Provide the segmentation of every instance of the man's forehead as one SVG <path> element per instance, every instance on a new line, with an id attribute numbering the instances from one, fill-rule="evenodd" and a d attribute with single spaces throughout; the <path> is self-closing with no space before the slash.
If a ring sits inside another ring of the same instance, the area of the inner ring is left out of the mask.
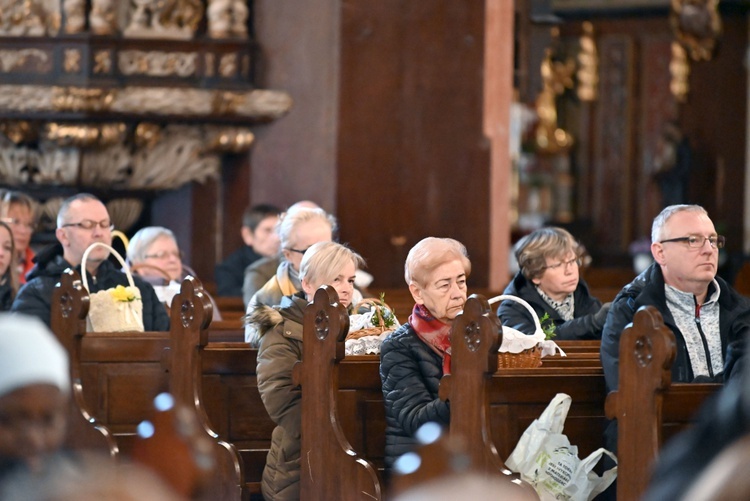
<path id="1" fill-rule="evenodd" d="M 713 229 L 713 222 L 704 214 L 699 212 L 689 211 L 682 211 L 675 214 L 667 220 L 665 227 L 672 229 L 678 229 L 688 231 L 698 232 L 707 226 Z"/>
<path id="2" fill-rule="evenodd" d="M 109 217 L 109 216 L 106 206 L 98 200 L 88 199 L 86 200 L 77 200 L 72 203 L 69 208 L 69 214 L 93 219 L 97 221 Z"/>

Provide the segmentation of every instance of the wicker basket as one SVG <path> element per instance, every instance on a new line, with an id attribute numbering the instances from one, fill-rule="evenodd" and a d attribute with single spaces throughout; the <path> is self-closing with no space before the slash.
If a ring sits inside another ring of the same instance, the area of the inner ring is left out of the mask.
<path id="1" fill-rule="evenodd" d="M 541 346 L 538 345 L 519 353 L 501 352 L 498 353 L 498 368 L 534 368 L 542 366 L 541 355 L 542 351 Z"/>
<path id="2" fill-rule="evenodd" d="M 542 348 L 540 344 L 539 344 L 518 353 L 504 352 L 498 352 L 498 367 L 503 368 L 536 368 L 542 365 L 541 357 L 542 353 Z M 534 321 L 536 330 L 534 334 L 543 333 L 539 319 L 536 313 L 530 305 L 524 299 L 511 295 L 501 295 L 490 299 L 490 304 L 507 299 L 515 301 L 523 305 L 529 312 Z"/>
<path id="3" fill-rule="evenodd" d="M 368 336 L 379 336 L 385 332 L 394 330 L 385 326 L 384 320 L 380 313 L 380 308 L 385 308 L 393 314 L 393 310 L 384 302 L 375 298 L 366 298 L 355 305 L 352 310 L 354 313 L 358 312 L 360 307 L 367 307 L 368 312 L 372 306 L 377 306 L 376 313 L 379 325 L 357 330 L 349 333 L 346 337 L 346 340 L 355 339 Z"/>

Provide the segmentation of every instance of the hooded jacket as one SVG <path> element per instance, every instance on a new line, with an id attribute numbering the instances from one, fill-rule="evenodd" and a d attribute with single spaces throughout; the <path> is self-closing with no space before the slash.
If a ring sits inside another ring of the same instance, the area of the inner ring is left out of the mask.
<path id="1" fill-rule="evenodd" d="M 62 273 L 69 268 L 73 268 L 81 274 L 81 265 L 74 267 L 63 258 L 63 248 L 59 243 L 42 250 L 35 258 L 36 265 L 27 276 L 27 282 L 19 291 L 10 310 L 36 316 L 45 322 L 48 327 L 51 323 L 51 302 L 55 286 L 60 280 Z M 144 330 L 149 331 L 168 331 L 170 327 L 169 317 L 163 305 L 155 294 L 153 287 L 138 277 L 133 276 L 134 284 L 140 289 L 142 302 Z M 105 260 L 99 266 L 95 276 L 88 275 L 88 282 L 91 293 L 121 285 L 125 286 L 129 285 L 126 274 L 122 272 L 109 260 Z"/>
<path id="2" fill-rule="evenodd" d="M 267 457 L 261 484 L 262 492 L 266 501 L 299 500 L 301 411 L 301 390 L 292 382 L 292 366 L 302 358 L 303 324 L 304 311 L 308 303 L 301 293 L 281 298 L 280 304 L 274 307 L 260 306 L 247 319 L 259 333 L 260 345 L 257 358 L 257 382 L 261 398 L 270 417 L 277 424 L 272 434 L 272 441 Z"/>
<path id="3" fill-rule="evenodd" d="M 546 312 L 556 326 L 555 333 L 555 340 L 568 340 L 601 339 L 603 323 L 598 324 L 595 315 L 602 307 L 601 301 L 591 295 L 587 285 L 581 278 L 574 293 L 574 319 L 566 322 L 556 310 L 543 299 L 534 286 L 522 273 L 518 272 L 502 294 L 517 296 L 529 303 L 540 319 Z M 528 311 L 523 305 L 511 300 L 504 300 L 498 308 L 497 314 L 503 325 L 530 335 L 535 332 L 535 324 Z"/>
<path id="4" fill-rule="evenodd" d="M 658 263 L 654 263 L 620 291 L 614 300 L 608 315 L 603 331 L 601 347 L 601 359 L 608 391 L 617 390 L 619 375 L 619 346 L 621 333 L 628 324 L 632 322 L 634 314 L 641 306 L 651 305 L 657 308 L 661 314 L 665 324 L 675 334 L 676 348 L 676 358 L 672 366 L 672 382 L 691 382 L 695 379 L 687 350 L 685 340 L 674 319 L 667 305 L 664 279 L 661 268 Z M 720 293 L 718 302 L 720 310 L 719 323 L 722 351 L 722 358 L 726 360 L 728 344 L 742 339 L 745 334 L 750 333 L 750 300 L 740 295 L 723 280 L 718 276 L 714 278 L 719 285 Z M 718 383 L 724 379 L 719 373 L 714 379 Z"/>

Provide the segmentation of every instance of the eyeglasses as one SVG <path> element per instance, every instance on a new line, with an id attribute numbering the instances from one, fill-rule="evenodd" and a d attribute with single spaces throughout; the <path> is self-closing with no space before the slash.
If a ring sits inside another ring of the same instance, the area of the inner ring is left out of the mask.
<path id="1" fill-rule="evenodd" d="M 19 219 L 15 218 L 2 218 L 2 222 L 6 223 L 6 224 L 26 229 L 32 232 L 36 229 L 37 225 L 31 222 L 27 223 L 24 222 Z"/>
<path id="2" fill-rule="evenodd" d="M 310 248 L 308 247 L 307 249 L 302 250 L 291 248 L 289 248 L 285 249 L 291 252 L 302 254 L 304 255 L 304 253 Z"/>
<path id="3" fill-rule="evenodd" d="M 98 222 L 91 220 L 85 220 L 75 223 L 65 223 L 60 227 L 76 227 L 81 228 L 87 230 L 91 230 L 98 226 L 102 229 L 109 229 L 110 231 L 114 229 L 114 225 L 112 224 L 110 220 L 103 220 Z"/>
<path id="4" fill-rule="evenodd" d="M 162 260 L 170 257 L 174 257 L 181 260 L 182 255 L 180 251 L 161 251 L 161 252 L 150 254 L 145 255 L 144 258 L 149 258 Z"/>
<path id="5" fill-rule="evenodd" d="M 686 242 L 689 248 L 695 249 L 702 248 L 707 240 L 711 247 L 720 249 L 724 247 L 726 240 L 724 236 L 713 236 L 707 237 L 700 235 L 690 235 L 690 236 L 674 238 L 660 241 L 659 243 L 680 242 Z"/>
<path id="6" fill-rule="evenodd" d="M 582 262 L 581 258 L 578 257 L 567 261 L 561 262 L 555 264 L 542 267 L 542 270 L 557 270 L 564 266 L 566 270 L 568 266 L 572 266 L 574 264 L 577 266 L 581 266 Z"/>

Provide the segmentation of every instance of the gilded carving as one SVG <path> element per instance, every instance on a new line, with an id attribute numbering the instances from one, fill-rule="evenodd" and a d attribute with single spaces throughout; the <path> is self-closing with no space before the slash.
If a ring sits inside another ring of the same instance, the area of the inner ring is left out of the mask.
<path id="1" fill-rule="evenodd" d="M 76 124 L 54 123 L 47 123 L 44 128 L 43 137 L 47 140 L 60 146 L 74 146 L 78 147 L 103 146 L 121 143 L 125 140 L 126 128 L 125 123 L 91 124 Z"/>
<path id="2" fill-rule="evenodd" d="M 10 73 L 25 67 L 33 70 L 39 73 L 48 73 L 51 69 L 51 62 L 48 54 L 42 50 L 38 49 L 26 48 L 28 49 L 10 50 L 0 50 L 0 72 L 5 73 Z"/>
<path id="3" fill-rule="evenodd" d="M 52 97 L 53 109 L 56 111 L 69 111 L 73 112 L 90 111 L 103 111 L 109 109 L 117 91 L 104 89 L 90 88 L 58 87 L 52 87 Z"/>
<path id="4" fill-rule="evenodd" d="M 721 22 L 718 11 L 719 0 L 671 0 L 670 23 L 675 33 L 677 39 L 686 49 L 692 59 L 696 61 L 711 59 L 718 38 L 721 32 Z"/>
<path id="5" fill-rule="evenodd" d="M 142 147 L 149 148 L 154 146 L 161 138 L 161 127 L 157 124 L 142 122 L 136 127 L 135 134 L 135 143 L 137 147 Z"/>
<path id="6" fill-rule="evenodd" d="M 0 0 L 0 36 L 36 36 L 55 35 L 60 29 L 60 9 L 59 0 L 46 1 L 42 0 L 26 0 L 22 1 L 12 0 Z"/>
<path id="7" fill-rule="evenodd" d="M 687 57 L 687 54 L 683 46 L 676 42 L 672 42 L 671 47 L 671 58 L 669 68 L 671 77 L 670 86 L 670 91 L 678 102 L 686 102 L 689 91 L 689 84 L 690 64 Z"/>
<path id="8" fill-rule="evenodd" d="M 209 0 L 209 4 L 207 10 L 209 36 L 213 38 L 227 38 L 231 37 L 246 38 L 248 33 L 247 30 L 247 22 L 249 15 L 249 11 L 246 0 Z"/>
<path id="9" fill-rule="evenodd" d="M 86 13 L 85 14 L 86 4 L 85 0 L 63 0 L 64 26 L 65 33 L 71 34 L 83 32 L 85 27 Z"/>
<path id="10" fill-rule="evenodd" d="M 203 16 L 203 3 L 199 0 L 132 0 L 131 5 L 133 9 L 130 16 L 130 21 L 124 32 L 125 37 L 138 38 L 153 38 L 186 39 L 192 38 Z"/>
<path id="11" fill-rule="evenodd" d="M 210 152 L 224 153 L 225 152 L 238 153 L 246 151 L 251 147 L 255 139 L 254 135 L 248 128 L 238 127 L 206 127 L 206 133 L 207 139 L 203 151 Z"/>
<path id="12" fill-rule="evenodd" d="M 80 50 L 76 49 L 65 49 L 64 53 L 64 57 L 63 68 L 66 73 L 76 73 L 80 72 L 81 68 L 81 54 Z"/>
<path id="13" fill-rule="evenodd" d="M 111 54 L 109 50 L 100 50 L 95 52 L 94 57 L 94 61 L 93 72 L 96 74 L 107 74 L 111 72 L 112 66 L 112 61 Z"/>
<path id="14" fill-rule="evenodd" d="M 579 68 L 576 75 L 578 83 L 577 90 L 577 95 L 581 101 L 594 101 L 597 97 L 597 89 L 599 80 L 598 67 L 598 55 L 594 35 L 593 26 L 591 22 L 583 22 L 583 33 L 580 39 L 581 50 L 577 56 Z"/>
<path id="15" fill-rule="evenodd" d="M 235 75 L 237 71 L 237 54 L 232 53 L 230 54 L 225 54 L 221 56 L 219 64 L 219 71 L 220 75 L 227 78 L 231 77 Z"/>
<path id="16" fill-rule="evenodd" d="M 121 72 L 125 75 L 130 75 L 139 74 L 151 76 L 173 76 L 186 77 L 195 74 L 196 70 L 197 53 L 150 51 L 129 50 L 118 53 L 118 66 Z"/>
<path id="17" fill-rule="evenodd" d="M 183 88 L 149 87 L 126 87 L 118 90 L 110 89 L 67 87 L 55 87 L 28 85 L 0 85 L 0 107 L 8 111 L 19 112 L 54 112 L 65 111 L 80 112 L 107 111 L 113 113 L 191 116 L 195 117 L 208 116 L 213 114 L 236 115 L 250 119 L 265 120 L 278 118 L 288 112 L 292 105 L 292 99 L 286 92 L 280 91 L 258 89 L 246 92 L 236 92 Z"/>
<path id="18" fill-rule="evenodd" d="M 116 4 L 116 0 L 92 0 L 91 5 L 91 10 L 89 16 L 89 23 L 91 31 L 95 34 L 100 35 L 109 35 L 117 33 Z"/>
<path id="19" fill-rule="evenodd" d="M 558 127 L 556 98 L 567 89 L 573 86 L 572 76 L 575 70 L 575 64 L 571 59 L 564 62 L 552 60 L 552 49 L 546 48 L 545 57 L 541 66 L 541 73 L 543 84 L 543 88 L 536 100 L 536 109 L 539 119 L 535 133 L 535 142 L 539 150 L 550 153 L 555 153 L 571 146 L 573 139 L 569 133 Z"/>
<path id="20" fill-rule="evenodd" d="M 37 131 L 35 127 L 32 127 L 31 123 L 27 121 L 4 121 L 0 123 L 0 132 L 16 145 L 32 142 L 37 139 Z"/>

